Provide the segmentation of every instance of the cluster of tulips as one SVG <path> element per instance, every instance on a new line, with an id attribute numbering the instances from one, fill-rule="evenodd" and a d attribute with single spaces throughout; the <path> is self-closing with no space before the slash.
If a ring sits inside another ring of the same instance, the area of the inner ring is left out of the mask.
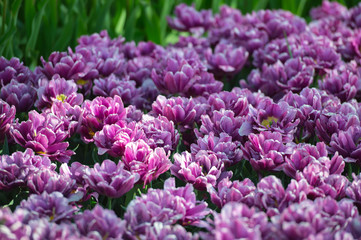
<path id="1" fill-rule="evenodd" d="M 184 33 L 175 44 L 161 46 L 151 42 L 126 42 L 122 36 L 111 40 L 106 31 L 78 38 L 78 46 L 65 52 L 53 52 L 47 59 L 41 58 L 41 65 L 31 70 L 17 59 L 0 58 L 0 143 L 2 147 L 0 159 L 0 239 L 262 239 L 361 239 L 361 233 L 361 5 L 348 9 L 336 2 L 323 1 L 322 5 L 310 11 L 312 21 L 308 23 L 303 19 L 283 10 L 262 10 L 248 14 L 224 5 L 217 14 L 182 4 L 175 7 L 175 16 L 166 18 L 170 27 Z"/>

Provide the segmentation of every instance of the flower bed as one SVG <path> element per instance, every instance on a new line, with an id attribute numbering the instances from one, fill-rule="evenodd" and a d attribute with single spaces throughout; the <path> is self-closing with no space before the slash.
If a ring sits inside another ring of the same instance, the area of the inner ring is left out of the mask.
<path id="1" fill-rule="evenodd" d="M 174 45 L 162 46 L 149 42 L 127 42 L 121 37 L 111 40 L 106 31 L 79 38 L 77 47 L 66 52 L 54 52 L 32 71 L 17 59 L 0 58 L 0 142 L 3 146 L 0 161 L 0 239 L 316 239 L 361 239 L 361 102 L 361 4 L 349 10 L 335 2 L 324 1 L 322 6 L 312 9 L 310 23 L 284 10 L 263 10 L 244 15 L 238 10 L 223 5 L 217 15 L 208 10 L 196 11 L 194 7 L 181 4 L 175 8 L 175 17 L 167 18 L 170 28 L 185 32 Z"/>

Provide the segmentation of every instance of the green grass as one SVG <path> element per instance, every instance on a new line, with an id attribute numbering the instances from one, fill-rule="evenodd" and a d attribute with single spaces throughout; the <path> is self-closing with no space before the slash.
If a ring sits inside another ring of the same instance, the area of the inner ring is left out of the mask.
<path id="1" fill-rule="evenodd" d="M 122 34 L 128 41 L 152 41 L 158 44 L 164 45 L 177 40 L 177 34 L 167 26 L 165 17 L 172 14 L 175 6 L 183 2 L 189 5 L 193 3 L 197 9 L 212 9 L 215 13 L 223 3 L 239 9 L 244 13 L 267 8 L 274 9 L 286 9 L 309 20 L 308 14 L 310 9 L 321 4 L 322 0 L 255 0 L 251 1 L 241 0 L 151 0 L 68 0 L 1 0 L 0 5 L 0 55 L 7 58 L 16 57 L 20 58 L 24 63 L 32 68 L 39 64 L 40 55 L 46 58 L 54 51 L 65 51 L 68 46 L 73 47 L 77 44 L 76 40 L 80 35 L 96 33 L 106 28 L 112 38 Z M 340 0 L 339 2 L 349 7 L 355 6 L 359 1 L 355 0 Z"/>

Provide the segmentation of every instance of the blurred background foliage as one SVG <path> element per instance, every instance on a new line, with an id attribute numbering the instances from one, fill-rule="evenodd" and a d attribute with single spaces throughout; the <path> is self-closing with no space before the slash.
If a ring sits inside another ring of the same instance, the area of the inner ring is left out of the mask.
<path id="1" fill-rule="evenodd" d="M 219 7 L 224 4 L 240 9 L 244 13 L 265 9 L 281 9 L 288 10 L 295 14 L 303 17 L 307 20 L 311 8 L 321 4 L 323 0 L 60 0 L 0 0 L 0 55 L 7 58 L 18 57 L 28 66 L 32 68 L 39 64 L 40 55 L 47 59 L 52 51 L 65 51 L 68 46 L 74 47 L 79 36 L 96 32 L 106 29 L 111 37 L 115 37 L 121 35 L 125 37 L 127 41 L 151 41 L 163 45 L 177 41 L 178 34 L 167 26 L 166 16 L 173 14 L 174 7 L 178 4 L 185 3 L 189 5 L 194 4 L 197 9 L 211 9 L 215 13 L 219 11 Z M 358 4 L 359 0 L 341 0 L 338 1 L 349 8 Z"/>

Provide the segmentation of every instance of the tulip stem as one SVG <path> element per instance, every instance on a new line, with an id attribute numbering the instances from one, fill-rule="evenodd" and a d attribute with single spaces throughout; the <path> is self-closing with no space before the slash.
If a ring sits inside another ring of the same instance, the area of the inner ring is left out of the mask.
<path id="1" fill-rule="evenodd" d="M 110 209 L 111 211 L 112 207 L 112 198 L 108 198 L 108 209 Z"/>

